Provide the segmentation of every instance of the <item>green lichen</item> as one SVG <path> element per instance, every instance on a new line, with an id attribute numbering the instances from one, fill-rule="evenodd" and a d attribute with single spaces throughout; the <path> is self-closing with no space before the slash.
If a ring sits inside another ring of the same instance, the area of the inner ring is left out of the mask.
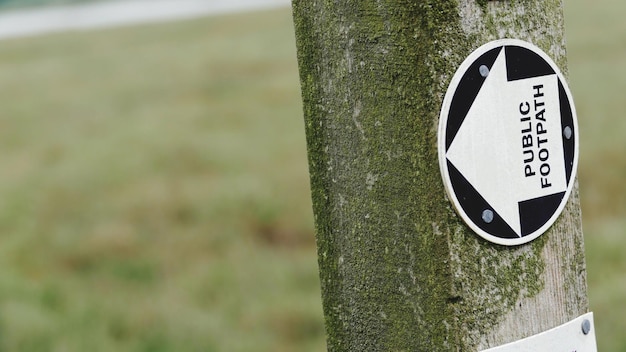
<path id="1" fill-rule="evenodd" d="M 483 10 L 486 9 L 487 5 L 487 4 L 490 0 L 476 0 L 476 2 Z M 494 0 L 491 0 L 492 1 Z"/>
<path id="2" fill-rule="evenodd" d="M 475 348 L 479 341 L 481 334 L 492 330 L 498 326 L 506 315 L 524 298 L 533 297 L 544 289 L 544 277 L 545 265 L 542 253 L 546 240 L 541 237 L 529 245 L 513 247 L 496 246 L 485 242 L 463 226 L 459 226 L 453 232 L 448 234 L 450 239 L 450 252 L 453 287 L 452 295 L 455 314 L 453 321 L 456 327 L 459 341 L 463 341 L 464 345 Z"/>
<path id="3" fill-rule="evenodd" d="M 437 152 L 437 124 L 440 105 L 448 83 L 459 64 L 472 50 L 497 33 L 500 23 L 491 18 L 494 6 L 509 6 L 502 2 L 486 4 L 479 32 L 468 33 L 462 29 L 457 0 L 387 1 L 322 1 L 294 0 L 293 5 L 305 122 L 322 291 L 329 351 L 462 351 L 475 349 L 479 342 L 477 337 L 495 327 L 521 298 L 534 296 L 543 290 L 544 263 L 541 256 L 546 241 L 540 239 L 527 246 L 507 248 L 490 245 L 469 231 L 456 216 L 445 195 L 439 171 Z"/>

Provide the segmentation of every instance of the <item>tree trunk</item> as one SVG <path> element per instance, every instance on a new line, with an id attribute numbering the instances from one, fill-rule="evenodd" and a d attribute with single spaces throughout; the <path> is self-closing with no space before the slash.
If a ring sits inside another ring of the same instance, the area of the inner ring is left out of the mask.
<path id="1" fill-rule="evenodd" d="M 548 53 L 565 73 L 566 63 L 561 0 L 522 0 L 500 1 L 472 0 L 335 0 L 292 0 L 303 101 L 320 272 L 328 347 L 330 351 L 473 351 L 496 346 L 547 330 L 587 313 L 586 281 L 578 190 L 576 184 L 564 212 L 548 232 L 529 244 L 507 248 L 484 241 L 469 229 L 457 215 L 447 197 L 438 167 L 437 144 L 438 116 L 445 91 L 458 65 L 478 46 L 492 40 L 506 37 L 530 41 Z"/>

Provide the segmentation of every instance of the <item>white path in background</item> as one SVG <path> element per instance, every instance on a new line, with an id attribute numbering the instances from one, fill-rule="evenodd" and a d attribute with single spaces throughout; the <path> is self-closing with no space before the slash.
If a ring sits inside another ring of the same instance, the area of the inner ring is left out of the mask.
<path id="1" fill-rule="evenodd" d="M 62 6 L 25 10 L 0 12 L 0 39 L 30 36 L 53 32 L 111 27 L 144 23 L 168 21 L 228 13 L 290 6 L 290 0 L 132 0 L 120 1 L 113 1 L 80 5 Z"/>

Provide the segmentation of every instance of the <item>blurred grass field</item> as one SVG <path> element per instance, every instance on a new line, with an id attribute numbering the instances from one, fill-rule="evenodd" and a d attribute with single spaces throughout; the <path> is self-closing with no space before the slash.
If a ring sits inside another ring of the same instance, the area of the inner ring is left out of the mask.
<path id="1" fill-rule="evenodd" d="M 581 0 L 569 0 L 565 2 L 570 80 L 570 86 L 573 92 L 579 119 L 581 138 L 581 151 L 578 175 L 580 185 L 588 274 L 588 289 L 591 308 L 595 313 L 599 351 L 626 351 L 626 321 L 623 317 L 626 313 L 626 122 L 623 105 L 626 88 L 626 23 L 623 19 L 626 3 L 619 0 L 605 0 L 594 2 L 593 6 Z"/>
<path id="2" fill-rule="evenodd" d="M 0 43 L 0 82 L 2 89 L 0 113 L 0 351 L 320 351 L 324 344 L 305 150 L 292 25 L 289 10 L 275 11 L 211 18 L 196 21 L 4 41 Z"/>
<path id="3" fill-rule="evenodd" d="M 323 322 L 318 279 L 294 38 L 290 10 L 283 9 L 182 22 L 0 41 L 0 309 L 0 351 L 321 351 L 325 349 Z M 579 173 L 586 241 L 591 308 L 595 312 L 600 351 L 626 351 L 626 321 L 622 318 L 626 309 L 626 187 L 624 183 L 626 172 L 626 120 L 622 116 L 622 94 L 626 89 L 626 23 L 620 19 L 626 5 L 616 0 L 602 0 L 592 7 L 580 0 L 567 0 L 566 7 L 571 86 L 578 110 L 582 144 Z"/>

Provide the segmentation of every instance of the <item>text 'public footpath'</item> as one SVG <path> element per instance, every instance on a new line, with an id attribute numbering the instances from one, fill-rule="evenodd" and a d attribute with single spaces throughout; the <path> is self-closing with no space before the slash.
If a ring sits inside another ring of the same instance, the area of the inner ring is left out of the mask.
<path id="1" fill-rule="evenodd" d="M 549 180 L 550 171 L 549 156 L 549 152 L 547 146 L 548 139 L 546 135 L 545 102 L 543 90 L 544 86 L 541 84 L 533 86 L 533 99 L 532 103 L 527 101 L 520 103 L 519 107 L 521 128 L 521 139 L 523 158 L 523 170 L 525 177 L 534 177 L 539 175 L 539 181 L 542 189 L 551 187 L 552 183 Z"/>

